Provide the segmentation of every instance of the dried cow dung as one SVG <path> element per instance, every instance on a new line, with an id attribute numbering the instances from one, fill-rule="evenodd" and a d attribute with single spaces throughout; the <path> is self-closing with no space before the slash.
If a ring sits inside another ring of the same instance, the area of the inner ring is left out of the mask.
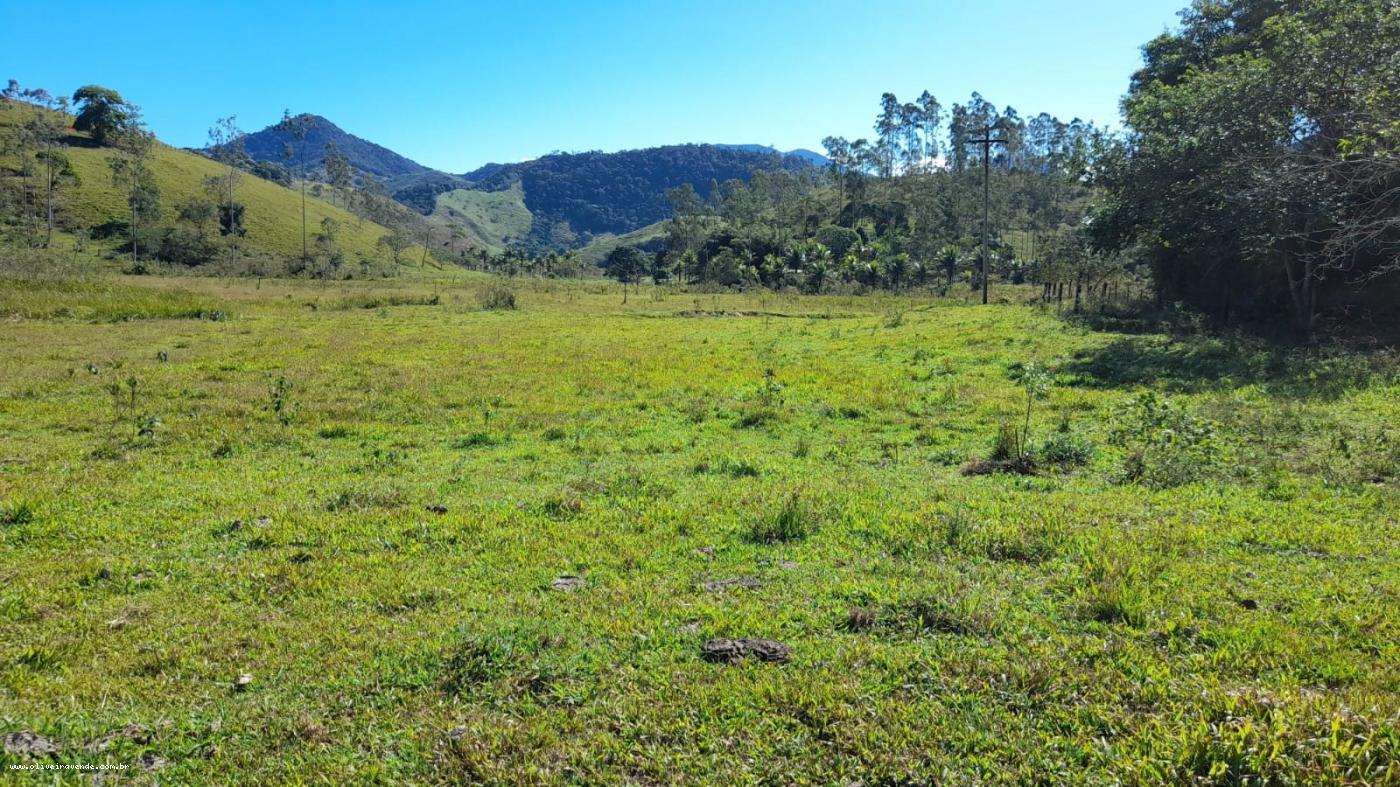
<path id="1" fill-rule="evenodd" d="M 22 730 L 8 733 L 3 736 L 3 749 L 6 754 L 25 756 L 53 755 L 58 753 L 59 748 L 53 740 L 29 730 Z"/>
<path id="2" fill-rule="evenodd" d="M 775 640 L 759 639 L 735 639 L 718 638 L 705 641 L 702 650 L 702 657 L 708 661 L 735 664 L 741 662 L 746 656 L 767 662 L 786 662 L 790 660 L 790 649 L 784 644 Z"/>
<path id="3" fill-rule="evenodd" d="M 751 590 L 759 588 L 761 584 L 757 578 L 751 577 L 741 577 L 735 578 L 705 581 L 700 583 L 701 589 L 707 592 L 715 593 L 737 588 Z"/>
<path id="4" fill-rule="evenodd" d="M 551 581 L 550 587 L 556 591 L 570 592 L 588 587 L 588 581 L 582 577 L 574 575 L 563 575 Z"/>

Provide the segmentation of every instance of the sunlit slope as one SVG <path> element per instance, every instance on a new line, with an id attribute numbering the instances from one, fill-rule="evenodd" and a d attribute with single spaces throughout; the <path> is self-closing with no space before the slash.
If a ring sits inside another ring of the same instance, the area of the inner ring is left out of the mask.
<path id="1" fill-rule="evenodd" d="M 81 182 L 63 198 L 62 222 L 69 227 L 93 227 L 109 221 L 126 221 L 128 214 L 124 195 L 113 185 L 108 161 L 114 154 L 113 149 L 97 147 L 83 133 L 71 132 L 65 152 Z M 246 207 L 245 220 L 248 232 L 244 242 L 247 247 L 290 257 L 302 255 L 301 193 L 245 173 L 238 187 L 237 197 Z M 177 204 L 190 198 L 205 196 L 204 179 L 227 171 L 220 165 L 199 155 L 156 143 L 151 164 L 159 185 L 163 210 L 162 224 L 174 224 Z M 375 246 L 379 238 L 389 232 L 386 228 L 308 195 L 306 201 L 306 222 L 308 235 L 313 238 L 323 219 L 332 218 L 340 224 L 337 243 L 352 259 L 358 252 L 371 256 L 382 254 Z M 28 107 L 0 108 L 0 127 L 18 122 L 22 113 L 38 111 Z"/>
<path id="2" fill-rule="evenodd" d="M 523 241 L 529 233 L 533 217 L 524 202 L 524 191 L 518 180 L 508 188 L 498 191 L 486 191 L 470 189 L 459 189 L 437 195 L 434 217 L 439 223 L 460 225 L 471 242 L 496 252 L 502 251 L 514 241 Z"/>

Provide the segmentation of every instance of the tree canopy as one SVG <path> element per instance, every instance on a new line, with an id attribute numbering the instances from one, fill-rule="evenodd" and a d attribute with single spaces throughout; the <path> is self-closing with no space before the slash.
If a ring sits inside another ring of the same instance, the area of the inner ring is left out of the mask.
<path id="1" fill-rule="evenodd" d="M 77 112 L 74 122 L 74 128 L 79 131 L 88 132 L 98 145 L 106 145 L 134 125 L 139 114 L 137 108 L 126 103 L 117 91 L 96 85 L 87 85 L 76 90 L 72 98 Z"/>
<path id="2" fill-rule="evenodd" d="M 1198 0 L 1183 16 L 1182 29 L 1151 41 L 1124 105 L 1130 132 L 1120 155 L 1106 162 L 1101 180 L 1107 189 L 1094 231 L 1100 247 L 1133 251 L 1150 262 L 1160 297 L 1185 300 L 1212 311 L 1259 316 L 1287 312 L 1302 330 L 1312 330 L 1323 313 L 1376 303 L 1388 290 L 1370 285 L 1400 267 L 1400 5 L 1387 0 Z"/>

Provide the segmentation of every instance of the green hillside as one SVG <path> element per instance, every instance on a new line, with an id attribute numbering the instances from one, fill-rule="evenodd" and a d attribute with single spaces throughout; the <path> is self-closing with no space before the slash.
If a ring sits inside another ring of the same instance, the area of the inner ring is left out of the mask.
<path id="1" fill-rule="evenodd" d="M 84 134 L 70 130 L 65 152 L 80 180 L 80 185 L 61 199 L 60 226 L 68 230 L 97 226 L 112 220 L 125 220 L 127 213 L 125 197 L 112 183 L 108 161 L 113 151 L 96 145 Z M 302 254 L 301 193 L 245 173 L 238 188 L 238 199 L 246 205 L 245 224 L 248 230 L 245 243 L 248 248 L 289 258 Z M 153 152 L 152 167 L 160 188 L 165 224 L 174 223 L 174 204 L 203 194 L 204 178 L 224 172 L 222 166 L 202 156 L 157 143 Z M 361 254 L 372 258 L 383 255 L 375 244 L 388 230 L 379 225 L 307 195 L 307 227 L 313 234 L 323 218 L 332 218 L 340 224 L 338 243 L 351 259 Z M 28 106 L 0 107 L 0 136 L 4 136 L 27 113 L 41 111 Z"/>
<path id="2" fill-rule="evenodd" d="M 661 221 L 621 235 L 606 234 L 595 237 L 591 242 L 576 253 L 577 258 L 582 262 L 593 265 L 600 265 L 613 250 L 621 246 L 630 245 L 640 246 L 665 236 L 665 221 Z"/>
<path id="3" fill-rule="evenodd" d="M 530 231 L 533 216 L 525 206 L 523 188 L 518 181 L 502 191 L 486 191 L 459 189 L 437 195 L 433 216 L 442 223 L 459 225 L 468 233 L 468 237 L 473 243 L 499 253 L 514 241 L 524 240 Z"/>

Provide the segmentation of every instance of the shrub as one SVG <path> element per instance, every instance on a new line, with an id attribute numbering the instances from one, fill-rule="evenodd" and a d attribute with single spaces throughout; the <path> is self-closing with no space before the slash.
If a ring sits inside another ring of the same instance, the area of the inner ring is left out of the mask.
<path id="1" fill-rule="evenodd" d="M 1128 450 L 1123 469 L 1123 480 L 1157 488 L 1169 488 L 1193 482 L 1217 467 L 1222 458 L 1215 422 L 1199 417 L 1191 411 L 1151 392 L 1146 392 L 1119 408 L 1114 414 L 1115 436 Z"/>
<path id="2" fill-rule="evenodd" d="M 482 310 L 492 311 L 499 310 L 513 310 L 517 309 L 516 297 L 514 291 L 506 287 L 494 286 L 481 291 L 477 293 L 478 302 Z"/>
<path id="3" fill-rule="evenodd" d="M 1039 458 L 1043 463 L 1063 468 L 1080 467 L 1092 461 L 1096 448 L 1091 440 L 1074 434 L 1066 421 L 1044 441 L 1039 451 Z"/>
<path id="4" fill-rule="evenodd" d="M 198 266 L 210 261 L 218 254 L 218 247 L 196 233 L 180 228 L 166 230 L 163 235 L 156 253 L 157 258 L 164 261 L 187 266 Z"/>
<path id="5" fill-rule="evenodd" d="M 451 447 L 457 449 L 467 449 L 481 447 L 490 447 L 501 445 L 504 441 L 503 439 L 484 431 L 478 431 L 453 441 Z"/>
<path id="6" fill-rule="evenodd" d="M 1023 425 L 1018 425 L 1008 422 L 1001 423 L 989 457 L 984 460 L 974 460 L 963 467 L 962 473 L 969 476 L 1003 472 L 1033 474 L 1036 469 L 1035 457 L 1031 449 L 1033 405 L 1036 400 L 1047 398 L 1052 380 L 1050 374 L 1038 364 L 1015 365 L 1011 370 L 1013 378 L 1021 385 L 1025 395 L 1025 412 Z"/>
<path id="7" fill-rule="evenodd" d="M 34 505 L 27 501 L 21 501 L 10 505 L 0 507 L 0 526 L 19 526 L 31 523 L 35 519 L 36 513 Z"/>
<path id="8" fill-rule="evenodd" d="M 713 461 L 700 461 L 694 468 L 694 472 L 698 474 L 712 474 L 725 475 L 735 479 L 759 477 L 763 473 L 762 468 L 747 460 L 733 458 L 725 456 Z"/>

